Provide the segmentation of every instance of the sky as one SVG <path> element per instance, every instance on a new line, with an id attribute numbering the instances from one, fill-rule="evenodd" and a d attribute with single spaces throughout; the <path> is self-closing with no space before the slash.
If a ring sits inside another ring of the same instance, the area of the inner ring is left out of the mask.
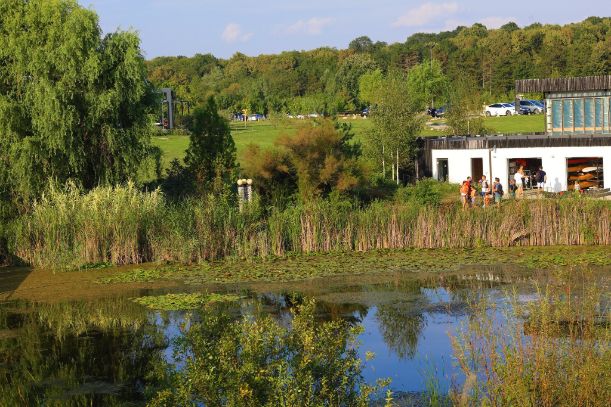
<path id="1" fill-rule="evenodd" d="M 172 0 L 78 0 L 81 5 L 94 9 L 100 17 L 100 24 L 105 33 L 119 29 L 138 31 L 147 60 L 159 56 L 191 56 L 197 53 L 210 53 L 226 59 L 238 51 L 248 55 L 269 54 L 292 50 L 308 50 L 324 46 L 346 48 L 351 40 L 363 35 L 369 36 L 373 41 L 402 42 L 414 32 L 436 32 L 452 30 L 461 25 L 469 26 L 478 21 L 490 28 L 496 28 L 512 20 L 522 27 L 537 22 L 553 24 L 562 24 L 581 21 L 590 16 L 611 16 L 611 0 L 582 0 L 569 2 L 564 0 L 465 0 L 461 1 L 363 0 Z"/>

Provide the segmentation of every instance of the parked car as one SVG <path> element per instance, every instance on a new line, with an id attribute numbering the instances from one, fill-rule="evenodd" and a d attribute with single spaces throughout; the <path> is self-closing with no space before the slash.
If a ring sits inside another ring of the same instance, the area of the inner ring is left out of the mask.
<path id="1" fill-rule="evenodd" d="M 361 113 L 361 117 L 368 117 L 369 115 L 370 110 L 368 106 L 367 108 L 363 109 Z"/>
<path id="2" fill-rule="evenodd" d="M 309 116 L 307 117 L 312 118 L 318 118 L 320 115 L 317 113 L 311 113 L 307 115 Z"/>
<path id="3" fill-rule="evenodd" d="M 543 105 L 536 101 L 532 100 L 521 100 L 520 102 L 520 106 L 529 110 L 530 114 L 538 114 L 542 113 L 544 109 Z"/>
<path id="4" fill-rule="evenodd" d="M 518 114 L 521 115 L 527 115 L 531 114 L 531 112 L 528 108 L 520 106 L 519 111 L 518 109 Z M 515 103 L 510 103 L 510 104 L 514 109 L 515 111 Z"/>
<path id="5" fill-rule="evenodd" d="M 490 105 L 485 108 L 484 113 L 487 117 L 494 116 L 510 116 L 515 113 L 515 107 L 508 103 L 496 103 Z"/>
<path id="6" fill-rule="evenodd" d="M 447 110 L 447 108 L 446 106 L 442 106 L 433 110 L 433 117 L 443 117 L 445 114 Z"/>
<path id="7" fill-rule="evenodd" d="M 265 116 L 261 114 L 251 114 L 248 118 L 249 121 L 257 121 L 264 120 L 265 118 Z"/>

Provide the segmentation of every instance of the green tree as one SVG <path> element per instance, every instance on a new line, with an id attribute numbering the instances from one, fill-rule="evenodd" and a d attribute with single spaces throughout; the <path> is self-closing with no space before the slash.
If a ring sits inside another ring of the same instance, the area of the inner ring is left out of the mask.
<path id="1" fill-rule="evenodd" d="M 404 74 L 399 71 L 392 71 L 382 80 L 377 104 L 371 109 L 371 118 L 373 125 L 366 135 L 366 150 L 371 158 L 376 162 L 380 163 L 382 172 L 386 177 L 387 170 L 392 169 L 392 178 L 399 183 L 398 175 L 400 170 L 412 172 L 416 152 L 415 147 L 415 140 L 421 129 L 424 121 L 418 97 L 414 97 Z"/>
<path id="2" fill-rule="evenodd" d="M 360 107 L 360 104 L 358 99 L 359 85 L 359 79 L 365 73 L 376 69 L 375 61 L 367 54 L 354 54 L 347 57 L 340 63 L 335 80 L 339 91 L 344 93 L 349 108 L 354 109 Z"/>
<path id="3" fill-rule="evenodd" d="M 476 84 L 471 81 L 467 78 L 456 81 L 449 95 L 449 105 L 446 116 L 447 124 L 454 135 L 466 135 L 475 134 L 480 135 L 489 134 L 490 130 L 485 127 L 483 118 L 481 115 L 483 105 L 484 105 L 482 96 L 478 89 Z"/>
<path id="4" fill-rule="evenodd" d="M 439 107 L 443 103 L 449 87 L 449 80 L 443 72 L 441 65 L 437 60 L 431 60 L 415 66 L 409 72 L 407 80 L 410 92 L 416 103 L 423 109 L 429 104 L 433 107 L 436 102 Z"/>
<path id="5" fill-rule="evenodd" d="M 187 170 L 194 178 L 196 191 L 200 194 L 212 192 L 220 192 L 224 187 L 233 181 L 237 167 L 236 160 L 236 149 L 227 120 L 219 115 L 214 98 L 209 98 L 206 104 L 194 111 L 189 128 L 191 132 L 190 143 L 186 153 L 185 162 Z"/>
<path id="6" fill-rule="evenodd" d="M 358 159 L 361 153 L 359 144 L 352 143 L 353 134 L 348 124 L 335 124 L 329 121 L 323 121 L 319 123 L 308 124 L 301 127 L 293 137 L 286 136 L 279 139 L 277 144 L 288 151 L 290 162 L 297 176 L 297 186 L 302 200 L 307 201 L 317 197 L 327 195 L 334 190 L 341 193 L 352 191 L 361 185 L 365 178 L 365 171 Z"/>
<path id="7" fill-rule="evenodd" d="M 149 135 L 150 127 L 146 111 L 156 99 L 146 78 L 146 73 L 138 36 L 132 32 L 120 32 L 109 34 L 102 38 L 97 16 L 93 11 L 80 7 L 75 0 L 3 0 L 0 4 L 0 165 L 0 194 L 9 195 L 13 201 L 27 202 L 40 194 L 50 179 L 62 183 L 69 179 L 75 180 L 87 188 L 106 183 L 119 183 L 134 177 L 141 163 L 150 153 Z"/>
<path id="8" fill-rule="evenodd" d="M 382 84 L 384 79 L 381 70 L 377 69 L 376 70 L 368 72 L 362 75 L 359 80 L 359 97 L 361 101 L 366 102 L 372 104 L 377 104 L 381 95 L 380 96 L 380 92 L 382 88 Z"/>

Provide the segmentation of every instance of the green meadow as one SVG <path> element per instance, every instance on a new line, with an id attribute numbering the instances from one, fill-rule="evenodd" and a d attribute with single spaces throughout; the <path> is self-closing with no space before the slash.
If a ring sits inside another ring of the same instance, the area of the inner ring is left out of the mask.
<path id="1" fill-rule="evenodd" d="M 232 135 L 238 151 L 238 160 L 241 160 L 245 148 L 250 144 L 255 144 L 264 148 L 273 146 L 276 139 L 280 136 L 293 134 L 302 121 L 294 120 L 285 120 L 278 122 L 271 121 L 253 122 L 231 122 Z M 544 115 L 539 115 L 527 116 L 493 117 L 484 119 L 486 125 L 496 133 L 501 134 L 531 133 L 544 131 Z M 180 134 L 167 134 L 153 137 L 153 143 L 162 149 L 163 155 L 164 167 L 168 166 L 171 161 L 176 158 L 182 160 L 189 143 L 189 136 Z M 366 131 L 371 127 L 371 121 L 358 118 L 342 120 L 351 124 L 357 140 L 362 140 Z M 437 130 L 428 124 L 423 131 L 421 136 L 442 136 L 447 135 L 447 130 L 443 130 L 445 122 L 443 119 L 433 122 L 434 126 L 442 128 Z"/>

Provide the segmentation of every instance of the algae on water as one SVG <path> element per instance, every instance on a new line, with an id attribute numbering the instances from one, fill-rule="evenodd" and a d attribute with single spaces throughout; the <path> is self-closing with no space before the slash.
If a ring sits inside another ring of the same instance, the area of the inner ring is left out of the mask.
<path id="1" fill-rule="evenodd" d="M 132 301 L 151 309 L 158 310 L 172 311 L 197 309 L 208 304 L 223 302 L 231 302 L 238 301 L 241 297 L 234 294 L 223 294 L 213 293 L 209 294 L 195 293 L 188 294 L 182 293 L 180 294 L 169 294 L 158 296 L 146 296 L 132 299 Z"/>

